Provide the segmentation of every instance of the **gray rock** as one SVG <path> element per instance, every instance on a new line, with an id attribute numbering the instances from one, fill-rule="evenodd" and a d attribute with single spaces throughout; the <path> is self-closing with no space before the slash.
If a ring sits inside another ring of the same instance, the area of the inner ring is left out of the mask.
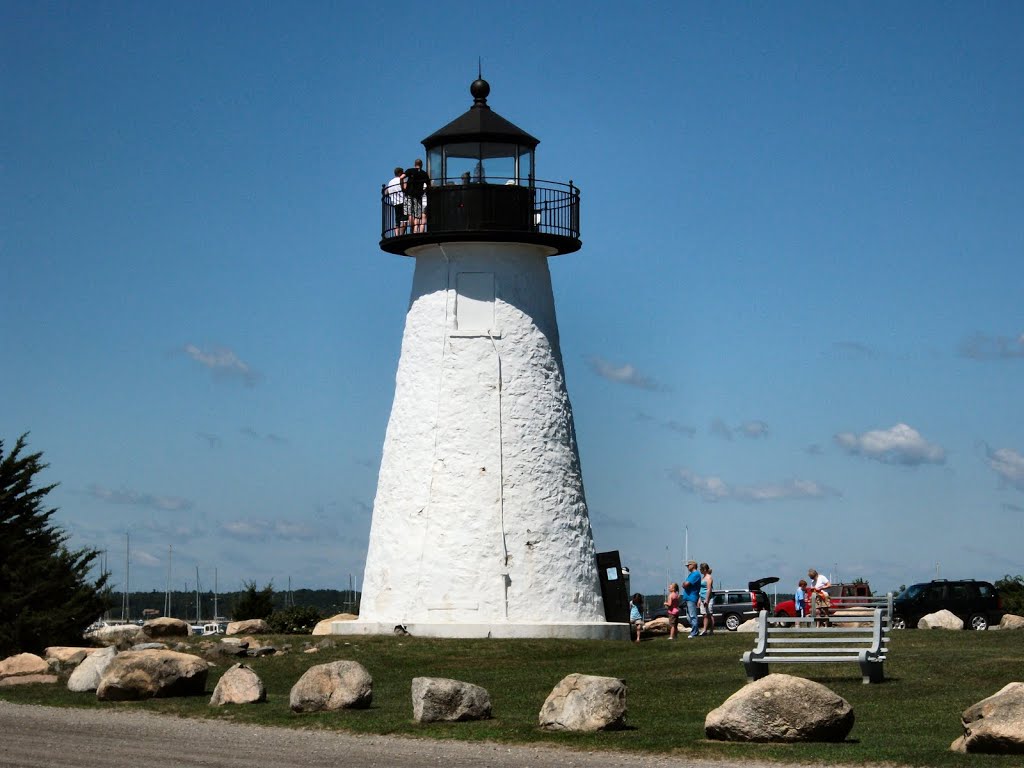
<path id="1" fill-rule="evenodd" d="M 50 673 L 49 663 L 40 656 L 29 653 L 22 653 L 5 658 L 0 663 L 0 680 L 8 678 L 36 675 L 45 675 Z"/>
<path id="2" fill-rule="evenodd" d="M 919 621 L 917 625 L 919 629 L 931 629 L 962 630 L 965 622 L 946 609 L 940 611 L 923 616 Z"/>
<path id="3" fill-rule="evenodd" d="M 244 664 L 238 663 L 229 668 L 220 679 L 209 702 L 211 706 L 221 706 L 227 704 L 246 704 L 262 702 L 266 701 L 266 692 L 264 684 L 254 670 Z"/>
<path id="4" fill-rule="evenodd" d="M 55 660 L 59 662 L 63 667 L 69 667 L 78 665 L 89 655 L 100 650 L 94 647 L 77 647 L 53 646 L 45 649 L 45 657 L 48 662 Z"/>
<path id="5" fill-rule="evenodd" d="M 180 619 L 176 619 L 167 617 L 161 617 L 144 622 L 143 626 L 143 630 L 146 635 L 151 638 L 176 637 L 187 637 L 190 633 L 190 627 L 188 623 Z"/>
<path id="6" fill-rule="evenodd" d="M 368 708 L 372 701 L 372 677 L 359 662 L 344 660 L 329 663 L 313 666 L 305 672 L 291 689 L 289 700 L 291 710 L 297 712 L 306 712 L 352 708 Z"/>
<path id="7" fill-rule="evenodd" d="M 141 643 L 132 646 L 130 650 L 132 651 L 153 650 L 161 650 L 167 648 L 166 644 L 157 642 L 147 642 Z"/>
<path id="8" fill-rule="evenodd" d="M 413 715 L 415 722 L 460 721 L 489 719 L 491 715 L 491 701 L 488 691 L 479 686 L 461 681 L 445 678 L 417 677 L 412 680 L 411 688 Z"/>
<path id="9" fill-rule="evenodd" d="M 831 742 L 844 741 L 854 724 L 854 713 L 848 702 L 823 685 L 806 679 L 780 674 L 770 674 L 765 677 L 742 688 L 706 716 L 705 731 L 708 738 L 717 740 L 755 742 L 794 742 L 798 741 Z"/>
<path id="10" fill-rule="evenodd" d="M 23 675 L 0 678 L 0 688 L 19 685 L 34 684 L 52 684 L 58 681 L 57 675 L 51 674 L 31 674 L 27 675 Z"/>
<path id="11" fill-rule="evenodd" d="M 1019 630 L 1024 629 L 1024 617 L 1012 614 L 1005 614 L 997 627 L 1002 630 Z"/>
<path id="12" fill-rule="evenodd" d="M 101 678 L 97 691 L 97 699 L 111 701 L 196 695 L 204 693 L 209 667 L 209 663 L 197 656 L 166 650 L 149 650 L 121 653 L 114 658 Z"/>
<path id="13" fill-rule="evenodd" d="M 103 674 L 118 652 L 114 646 L 108 646 L 93 653 L 80 663 L 70 675 L 67 686 L 70 691 L 78 692 L 96 691 Z"/>
<path id="14" fill-rule="evenodd" d="M 563 731 L 579 731 L 588 732 L 621 728 L 625 725 L 626 711 L 626 686 L 624 681 L 617 678 L 586 675 L 574 673 L 562 679 L 555 687 L 544 702 L 539 715 L 539 724 L 544 730 Z"/>
<path id="15" fill-rule="evenodd" d="M 758 632 L 758 623 L 757 619 L 749 619 L 738 625 L 736 632 L 750 633 L 754 633 Z"/>
<path id="16" fill-rule="evenodd" d="M 248 620 L 232 622 L 228 624 L 225 634 L 229 636 L 241 634 L 266 634 L 270 633 L 269 625 L 262 619 L 255 619 L 253 620 Z"/>
<path id="17" fill-rule="evenodd" d="M 122 650 L 129 648 L 133 644 L 140 641 L 142 633 L 142 627 L 132 624 L 126 624 L 103 627 L 83 636 L 94 644 L 101 647 L 114 646 Z"/>
<path id="18" fill-rule="evenodd" d="M 964 710 L 961 718 L 964 734 L 952 743 L 950 749 L 959 752 L 979 753 L 1024 754 L 1024 682 L 1012 682 L 993 695 Z"/>

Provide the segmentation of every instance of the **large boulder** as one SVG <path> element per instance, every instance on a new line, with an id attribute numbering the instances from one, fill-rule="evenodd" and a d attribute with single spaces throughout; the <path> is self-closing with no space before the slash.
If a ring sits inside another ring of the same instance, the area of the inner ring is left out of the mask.
<path id="1" fill-rule="evenodd" d="M 489 719 L 491 715 L 491 701 L 488 691 L 476 685 L 448 678 L 417 677 L 412 679 L 411 692 L 414 718 L 415 722 L 460 721 Z"/>
<path id="2" fill-rule="evenodd" d="M 248 704 L 266 701 L 266 690 L 264 684 L 254 670 L 244 664 L 238 663 L 230 667 L 220 679 L 209 702 L 210 706 L 221 706 L 227 704 Z"/>
<path id="3" fill-rule="evenodd" d="M 95 691 L 98 687 L 102 676 L 118 652 L 114 645 L 101 649 L 97 649 L 78 665 L 69 677 L 67 686 L 70 691 L 77 692 Z"/>
<path id="4" fill-rule="evenodd" d="M 228 624 L 225 634 L 229 636 L 240 634 L 266 634 L 270 633 L 270 628 L 266 621 L 262 619 L 253 619 L 251 620 L 235 621 Z"/>
<path id="5" fill-rule="evenodd" d="M 755 742 L 795 742 L 799 741 L 838 742 L 846 738 L 854 724 L 854 713 L 848 702 L 820 683 L 784 674 L 769 674 L 760 680 L 747 684 L 706 716 L 705 731 L 708 738 L 717 740 Z"/>
<path id="6" fill-rule="evenodd" d="M 962 630 L 964 627 L 964 621 L 949 611 L 944 609 L 924 616 L 919 621 L 917 625 L 919 629 L 933 629 Z"/>
<path id="7" fill-rule="evenodd" d="M 99 648 L 91 647 L 76 647 L 55 646 L 47 647 L 44 652 L 47 662 L 55 661 L 59 664 L 72 666 L 80 664 L 86 657 L 100 650 Z"/>
<path id="8" fill-rule="evenodd" d="M 114 658 L 104 673 L 97 688 L 97 699 L 110 701 L 197 695 L 204 693 L 209 668 L 209 664 L 198 656 L 167 650 L 148 650 L 120 653 Z"/>
<path id="9" fill-rule="evenodd" d="M 47 661 L 37 655 L 29 653 L 22 653 L 3 659 L 0 663 L 0 680 L 9 678 L 48 674 L 50 670 Z"/>
<path id="10" fill-rule="evenodd" d="M 126 649 L 140 640 L 142 632 L 142 627 L 132 624 L 122 624 L 102 627 L 90 633 L 87 633 L 84 637 L 94 644 L 101 647 L 110 646 L 115 646 L 121 649 Z"/>
<path id="11" fill-rule="evenodd" d="M 357 619 L 358 615 L 347 613 L 342 613 L 320 621 L 315 626 L 311 633 L 313 635 L 328 635 L 332 634 L 332 630 L 331 623 L 338 621 L 353 621 Z"/>
<path id="12" fill-rule="evenodd" d="M 993 695 L 964 710 L 961 717 L 964 734 L 952 743 L 951 750 L 960 752 L 983 753 L 1024 754 L 1024 682 L 1012 682 Z"/>
<path id="13" fill-rule="evenodd" d="M 541 729 L 557 731 L 578 731 L 589 732 L 624 728 L 626 715 L 626 686 L 623 680 L 612 677 L 595 676 L 573 673 L 562 679 L 547 697 L 540 711 L 539 722 Z"/>
<path id="14" fill-rule="evenodd" d="M 188 623 L 183 620 L 167 617 L 162 617 L 146 621 L 143 625 L 143 631 L 150 638 L 155 639 L 169 637 L 187 637 L 190 633 L 190 627 Z"/>
<path id="15" fill-rule="evenodd" d="M 368 708 L 372 701 L 372 678 L 366 669 L 356 661 L 341 660 L 329 663 L 313 666 L 304 673 L 291 689 L 289 703 L 291 710 L 297 712 L 306 712 L 355 708 Z"/>
<path id="16" fill-rule="evenodd" d="M 23 675 L 0 678 L 0 688 L 18 685 L 35 684 L 52 684 L 58 682 L 58 675 L 50 674 L 31 674 L 27 675 Z"/>
<path id="17" fill-rule="evenodd" d="M 1005 614 L 1002 618 L 998 626 L 1000 630 L 1017 630 L 1024 629 L 1024 617 L 1012 614 Z"/>
<path id="18" fill-rule="evenodd" d="M 757 633 L 759 629 L 758 619 L 753 618 L 745 621 L 738 625 L 736 632 L 751 633 Z"/>

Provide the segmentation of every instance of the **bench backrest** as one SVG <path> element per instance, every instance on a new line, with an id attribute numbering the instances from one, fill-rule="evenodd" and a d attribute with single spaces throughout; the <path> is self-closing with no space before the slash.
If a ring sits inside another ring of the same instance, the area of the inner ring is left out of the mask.
<path id="1" fill-rule="evenodd" d="M 881 608 L 873 608 L 870 615 L 834 615 L 829 617 L 829 626 L 818 626 L 815 617 L 793 618 L 769 616 L 765 610 L 759 613 L 758 620 L 758 635 L 754 650 L 755 656 L 769 653 L 833 654 L 838 652 L 853 653 L 865 649 L 871 654 L 884 654 L 887 650 L 889 627 Z M 868 622 L 870 626 L 859 626 Z"/>

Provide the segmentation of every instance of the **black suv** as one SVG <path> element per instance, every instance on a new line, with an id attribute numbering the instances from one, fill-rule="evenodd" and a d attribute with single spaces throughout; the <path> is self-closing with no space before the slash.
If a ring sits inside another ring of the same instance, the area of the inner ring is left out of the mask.
<path id="1" fill-rule="evenodd" d="M 893 599 L 893 629 L 916 628 L 919 620 L 926 615 L 946 608 L 962 620 L 966 629 L 985 630 L 991 625 L 999 623 L 1004 613 L 998 590 L 989 582 L 972 580 L 954 580 L 938 579 L 930 582 L 911 585 Z"/>
<path id="2" fill-rule="evenodd" d="M 748 620 L 756 617 L 761 610 L 766 610 L 771 615 L 772 609 L 769 597 L 763 590 L 764 586 L 780 581 L 778 577 L 768 577 L 749 582 L 747 590 L 715 590 L 712 611 L 717 627 L 725 626 L 730 631 L 735 631 L 740 624 Z"/>

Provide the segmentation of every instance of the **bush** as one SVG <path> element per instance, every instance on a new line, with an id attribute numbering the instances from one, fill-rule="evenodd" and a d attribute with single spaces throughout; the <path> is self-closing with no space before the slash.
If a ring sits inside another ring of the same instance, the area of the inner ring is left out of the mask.
<path id="1" fill-rule="evenodd" d="M 283 634 L 310 634 L 317 623 L 324 618 L 317 608 L 310 606 L 294 606 L 289 608 L 273 612 L 266 621 L 274 633 Z"/>
<path id="2" fill-rule="evenodd" d="M 1024 616 L 1024 575 L 1011 576 L 1007 574 L 1001 579 L 994 583 L 999 591 L 1003 606 L 1003 610 L 1007 613 Z"/>

